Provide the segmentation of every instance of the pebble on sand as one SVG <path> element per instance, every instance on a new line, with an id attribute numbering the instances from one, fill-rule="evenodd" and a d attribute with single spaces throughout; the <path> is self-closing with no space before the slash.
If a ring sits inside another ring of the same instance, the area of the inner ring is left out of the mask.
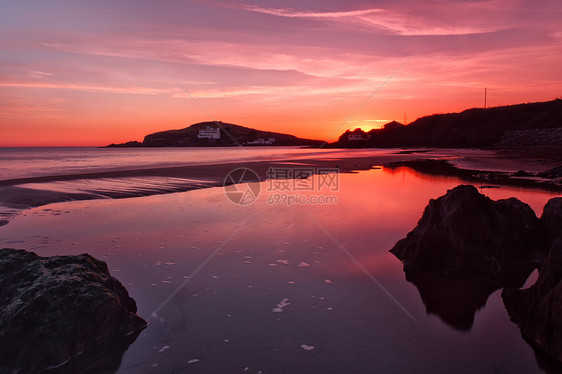
<path id="1" fill-rule="evenodd" d="M 278 305 L 277 303 L 277 307 L 273 309 L 273 312 L 278 313 L 283 312 L 283 310 L 286 306 L 290 305 L 287 298 L 284 298 Z"/>

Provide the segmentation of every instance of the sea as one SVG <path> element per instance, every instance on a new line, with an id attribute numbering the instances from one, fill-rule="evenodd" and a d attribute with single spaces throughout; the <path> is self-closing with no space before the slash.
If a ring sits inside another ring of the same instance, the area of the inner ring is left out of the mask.
<path id="1" fill-rule="evenodd" d="M 31 250 L 42 256 L 89 254 L 106 262 L 112 275 L 122 283 L 137 303 L 139 315 L 150 323 L 131 345 L 97 360 L 106 373 L 507 373 L 532 373 L 551 372 L 522 337 L 516 325 L 509 318 L 501 300 L 501 289 L 484 291 L 461 282 L 435 281 L 415 284 L 406 279 L 401 262 L 388 251 L 415 226 L 429 200 L 445 194 L 448 189 L 467 182 L 453 176 L 428 175 L 406 167 L 392 168 L 382 166 L 351 173 L 316 174 L 300 180 L 269 180 L 238 185 L 236 192 L 250 192 L 251 200 L 232 200 L 232 187 L 214 187 L 128 198 L 65 201 L 17 210 L 0 230 L 0 246 Z M 403 150 L 360 150 L 306 149 L 291 147 L 259 147 L 251 148 L 157 149 L 62 148 L 0 149 L 0 180 L 69 174 L 231 162 L 284 160 L 321 159 L 397 154 Z M 545 190 L 506 186 L 481 190 L 495 200 L 515 196 L 531 206 L 539 216 L 545 203 L 556 194 Z M 481 151 L 423 150 L 418 156 L 454 159 Z M 537 272 L 532 273 L 524 287 L 535 283 Z M 39 182 L 31 188 L 50 190 Z"/>
<path id="2" fill-rule="evenodd" d="M 42 176 L 87 173 L 139 169 L 193 165 L 205 165 L 221 163 L 231 163 L 247 161 L 259 161 L 290 160 L 308 158 L 328 158 L 374 156 L 388 153 L 388 150 L 376 150 L 354 149 L 349 150 L 290 147 L 235 147 L 213 148 L 209 147 L 191 148 L 101 148 L 79 147 L 77 148 L 0 148 L 0 180 Z"/>

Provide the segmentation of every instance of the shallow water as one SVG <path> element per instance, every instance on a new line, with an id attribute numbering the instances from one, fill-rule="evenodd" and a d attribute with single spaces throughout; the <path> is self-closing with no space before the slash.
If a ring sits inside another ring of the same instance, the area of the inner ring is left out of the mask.
<path id="1" fill-rule="evenodd" d="M 238 206 L 227 199 L 223 187 L 139 198 L 59 203 L 24 211 L 9 224 L 0 228 L 0 246 L 29 249 L 44 255 L 89 253 L 107 262 L 111 273 L 123 283 L 137 302 L 140 315 L 151 323 L 124 355 L 118 373 L 210 373 L 224 372 L 273 373 L 411 373 L 523 373 L 540 372 L 532 350 L 523 340 L 515 324 L 509 321 L 498 291 L 492 293 L 466 329 L 441 315 L 439 305 L 425 305 L 416 286 L 405 280 L 401 264 L 388 250 L 414 227 L 429 199 L 438 197 L 462 182 L 457 178 L 428 176 L 403 168 L 391 170 L 383 168 L 354 174 L 340 174 L 337 191 L 297 191 L 304 196 L 318 195 L 336 197 L 338 204 L 312 205 L 271 205 L 275 193 L 268 181 L 262 183 L 258 199 L 252 205 Z M 503 187 L 482 191 L 495 199 L 515 196 L 528 203 L 540 215 L 544 203 L 554 195 L 548 192 Z M 438 299 L 440 290 L 431 296 Z"/>
<path id="2" fill-rule="evenodd" d="M 105 171 L 140 169 L 192 165 L 202 165 L 248 161 L 295 160 L 306 158 L 321 159 L 334 159 L 350 157 L 362 157 L 404 153 L 403 149 L 327 149 L 292 147 L 232 147 L 142 148 L 0 148 L 0 180 L 30 177 L 75 174 Z M 494 155 L 494 152 L 471 149 L 425 149 L 420 152 L 426 157 L 441 157 L 452 154 L 475 158 L 482 157 L 488 158 Z M 410 149 L 407 153 L 416 152 Z"/>
<path id="3" fill-rule="evenodd" d="M 18 178 L 104 171 L 139 169 L 148 168 L 222 163 L 244 161 L 286 160 L 304 158 L 328 158 L 369 156 L 389 153 L 393 150 L 365 149 L 346 150 L 338 149 L 318 149 L 294 147 L 226 147 L 222 148 L 202 147 L 190 147 L 188 148 L 0 148 L 0 180 Z"/>

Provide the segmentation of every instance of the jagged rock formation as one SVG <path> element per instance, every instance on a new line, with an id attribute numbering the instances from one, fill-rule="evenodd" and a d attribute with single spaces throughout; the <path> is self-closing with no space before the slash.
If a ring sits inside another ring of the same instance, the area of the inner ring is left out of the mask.
<path id="1" fill-rule="evenodd" d="M 541 236 L 546 239 L 546 245 L 550 248 L 548 256 L 540 268 L 538 280 L 534 285 L 525 290 L 511 289 L 504 289 L 502 296 L 505 305 L 512 320 L 517 323 L 523 335 L 531 345 L 547 353 L 562 364 L 562 198 L 558 197 L 550 200 L 544 208 L 541 218 Z"/>
<path id="2" fill-rule="evenodd" d="M 528 205 L 514 198 L 495 201 L 479 193 L 475 187 L 470 185 L 460 185 L 448 191 L 446 195 L 430 201 L 416 227 L 407 237 L 399 241 L 390 251 L 404 263 L 404 270 L 418 270 L 431 271 L 440 275 L 461 277 L 473 275 L 484 275 L 506 280 L 526 276 L 533 270 L 529 259 L 536 246 L 539 221 L 534 212 Z"/>
<path id="3" fill-rule="evenodd" d="M 12 249 L 0 249 L 0 348 L 0 373 L 34 373 L 62 365 L 78 356 L 82 361 L 92 351 L 99 353 L 106 347 L 111 350 L 118 346 L 126 345 L 121 354 L 147 323 L 136 314 L 136 304 L 119 281 L 110 275 L 106 264 L 89 255 L 41 257 L 32 252 Z M 88 372 L 97 372 L 95 368 Z"/>
<path id="4" fill-rule="evenodd" d="M 484 305 L 488 296 L 496 289 L 504 288 L 502 298 L 510 317 L 519 327 L 523 336 L 533 347 L 541 365 L 553 363 L 544 361 L 544 356 L 562 365 L 562 197 L 551 199 L 545 206 L 542 216 L 539 220 L 529 206 L 514 198 L 494 201 L 480 194 L 474 186 L 461 185 L 449 191 L 443 196 L 429 203 L 415 229 L 395 245 L 391 252 L 403 261 L 407 280 L 416 285 L 428 312 L 439 315 L 443 321 L 460 330 L 470 329 L 475 311 Z M 519 290 L 532 269 L 540 265 L 538 281 L 532 286 L 523 290 Z M 541 254 L 547 253 L 547 257 L 540 263 Z"/>

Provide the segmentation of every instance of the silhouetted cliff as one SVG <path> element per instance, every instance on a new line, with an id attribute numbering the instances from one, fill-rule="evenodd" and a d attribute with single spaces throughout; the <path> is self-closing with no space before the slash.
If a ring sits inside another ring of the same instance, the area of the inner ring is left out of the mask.
<path id="1" fill-rule="evenodd" d="M 461 147 L 465 148 L 478 147 L 492 147 L 497 146 L 504 147 L 542 145 L 551 145 L 558 146 L 562 145 L 562 100 L 558 99 L 552 101 L 497 107 L 485 109 L 481 108 L 470 109 L 459 113 L 437 114 L 420 118 L 405 127 L 393 122 L 382 129 L 371 130 L 361 139 L 348 129 L 337 142 L 330 145 L 336 147 Z"/>
<path id="2" fill-rule="evenodd" d="M 203 122 L 195 124 L 183 129 L 169 130 L 154 133 L 146 135 L 142 143 L 133 141 L 120 144 L 113 144 L 108 147 L 190 147 L 213 146 L 303 146 L 320 145 L 322 141 L 299 138 L 295 136 L 287 134 L 258 130 L 237 125 L 218 121 L 211 122 Z"/>

